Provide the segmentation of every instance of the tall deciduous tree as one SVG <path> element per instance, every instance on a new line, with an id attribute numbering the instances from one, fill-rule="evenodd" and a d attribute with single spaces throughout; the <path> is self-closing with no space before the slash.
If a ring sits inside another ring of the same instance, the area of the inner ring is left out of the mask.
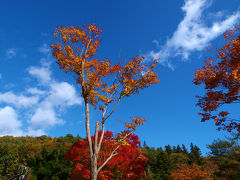
<path id="1" fill-rule="evenodd" d="M 217 50 L 217 54 L 216 58 L 211 57 L 207 59 L 204 66 L 199 70 L 195 71 L 195 78 L 193 82 L 197 85 L 204 84 L 207 93 L 203 96 L 198 96 L 198 101 L 197 105 L 201 108 L 202 112 L 198 113 L 203 116 L 202 117 L 203 122 L 210 119 L 214 120 L 219 129 L 224 129 L 230 132 L 233 130 L 240 132 L 240 120 L 237 118 L 229 118 L 229 113 L 225 110 L 220 109 L 222 105 L 228 104 L 239 103 L 240 101 L 240 42 L 239 27 L 237 26 L 232 30 L 224 32 L 224 37 L 225 45 L 221 48 Z"/>
<path id="2" fill-rule="evenodd" d="M 116 155 L 120 146 L 125 143 L 128 136 L 140 125 L 144 123 L 145 119 L 138 117 L 134 118 L 132 122 L 125 124 L 127 131 L 118 134 L 114 141 L 116 145 L 114 149 L 104 163 L 100 166 L 97 165 L 105 130 L 105 123 L 116 109 L 121 99 L 130 95 L 139 93 L 139 90 L 146 88 L 158 82 L 158 77 L 154 70 L 157 62 L 156 60 L 149 64 L 143 64 L 143 57 L 133 57 L 129 62 L 124 65 L 120 63 L 115 65 L 111 65 L 111 61 L 106 58 L 101 60 L 96 57 L 96 52 L 101 41 L 99 38 L 102 30 L 92 23 L 90 26 L 74 27 L 61 27 L 57 28 L 54 34 L 57 39 L 55 43 L 51 45 L 53 55 L 57 60 L 59 67 L 65 72 L 70 72 L 74 74 L 76 81 L 81 86 L 81 95 L 83 98 L 85 103 L 86 125 L 86 129 L 88 142 L 88 146 L 90 154 L 90 179 L 96 180 L 100 171 L 112 157 Z M 101 111 L 101 119 L 96 122 L 95 127 L 94 140 L 91 139 L 89 111 L 89 105 L 93 106 Z M 108 105 L 113 104 L 113 109 L 107 112 Z M 102 132 L 100 139 L 98 133 L 101 128 Z"/>

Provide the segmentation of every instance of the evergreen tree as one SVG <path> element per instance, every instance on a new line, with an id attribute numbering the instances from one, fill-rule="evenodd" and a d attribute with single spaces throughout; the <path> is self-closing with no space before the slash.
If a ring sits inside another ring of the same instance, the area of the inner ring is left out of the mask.
<path id="1" fill-rule="evenodd" d="M 145 140 L 144 140 L 143 144 L 143 148 L 147 148 L 148 147 Z"/>
<path id="2" fill-rule="evenodd" d="M 189 156 L 190 160 L 190 164 L 195 163 L 199 165 L 203 164 L 202 163 L 201 153 L 200 148 L 195 145 L 194 146 L 192 142 L 190 145 L 190 151 Z"/>
<path id="3" fill-rule="evenodd" d="M 177 146 L 175 153 L 181 153 L 182 151 L 181 147 L 178 145 Z"/>
<path id="4" fill-rule="evenodd" d="M 184 144 L 182 144 L 182 151 L 184 154 L 188 154 L 188 150 L 186 148 Z"/>
<path id="5" fill-rule="evenodd" d="M 171 161 L 170 161 L 168 153 L 161 148 L 159 148 L 156 150 L 153 148 L 148 148 L 146 154 L 145 154 L 148 159 L 147 166 L 147 171 L 149 179 L 154 180 L 165 180 L 169 179 L 169 177 L 172 167 Z"/>
<path id="6" fill-rule="evenodd" d="M 169 155 L 170 154 L 172 153 L 172 149 L 170 145 L 166 145 L 168 146 L 165 146 L 165 153 L 166 151 Z"/>
<path id="7" fill-rule="evenodd" d="M 213 156 L 218 157 L 229 156 L 232 150 L 233 150 L 233 146 L 234 142 L 230 142 L 223 140 L 217 139 L 219 140 L 214 140 L 212 144 L 208 145 L 207 144 L 207 148 L 211 149 L 209 154 Z"/>
<path id="8" fill-rule="evenodd" d="M 173 146 L 172 148 L 172 152 L 175 153 L 176 153 L 176 146 Z"/>

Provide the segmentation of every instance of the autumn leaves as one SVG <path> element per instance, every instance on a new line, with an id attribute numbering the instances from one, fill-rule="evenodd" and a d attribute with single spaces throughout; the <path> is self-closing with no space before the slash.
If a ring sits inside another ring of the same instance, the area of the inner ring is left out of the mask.
<path id="1" fill-rule="evenodd" d="M 57 28 L 54 34 L 56 38 L 56 42 L 51 45 L 52 51 L 52 55 L 57 59 L 57 63 L 64 72 L 71 72 L 74 76 L 78 85 L 81 87 L 81 95 L 85 102 L 86 120 L 86 129 L 88 140 L 90 164 L 90 179 L 96 180 L 101 169 L 109 162 L 111 158 L 117 154 L 119 149 L 124 145 L 128 145 L 127 141 L 129 137 L 136 129 L 139 125 L 143 125 L 145 119 L 137 117 L 133 119 L 133 121 L 125 124 L 126 130 L 118 134 L 113 143 L 115 147 L 103 163 L 99 165 L 98 161 L 99 154 L 102 146 L 105 128 L 105 121 L 110 117 L 117 107 L 121 99 L 128 96 L 139 93 L 139 91 L 152 85 L 158 83 L 158 76 L 154 71 L 157 63 L 157 59 L 150 63 L 143 63 L 143 57 L 134 56 L 129 62 L 124 65 L 121 63 L 114 65 L 107 58 L 103 59 L 98 59 L 96 56 L 96 52 L 100 44 L 101 40 L 99 37 L 102 31 L 100 28 L 93 24 L 88 26 L 84 25 L 81 27 L 61 27 Z M 89 110 L 89 103 L 96 109 L 100 110 L 101 114 L 101 120 L 96 122 L 95 129 L 94 140 L 92 140 L 90 131 Z M 107 113 L 108 104 L 113 104 L 113 109 Z M 98 135 L 101 126 L 102 130 L 100 139 L 98 139 Z"/>
<path id="2" fill-rule="evenodd" d="M 240 126 L 239 119 L 234 119 L 228 117 L 229 112 L 222 110 L 222 106 L 228 104 L 239 103 L 240 101 L 240 63 L 240 45 L 239 26 L 237 26 L 232 30 L 226 31 L 223 36 L 224 36 L 224 41 L 225 43 L 222 48 L 216 50 L 216 58 L 211 57 L 206 60 L 205 64 L 201 69 L 196 71 L 195 75 L 194 84 L 198 85 L 203 84 L 206 90 L 206 94 L 203 96 L 198 96 L 198 101 L 197 105 L 201 108 L 202 112 L 198 113 L 202 116 L 202 121 L 213 119 L 218 127 L 225 130 L 229 131 L 236 130 L 240 133 Z"/>
<path id="3" fill-rule="evenodd" d="M 114 141 L 112 141 L 115 146 L 106 161 L 99 165 L 97 162 L 103 140 L 105 128 L 105 121 L 110 117 L 117 107 L 121 99 L 140 92 L 139 91 L 159 82 L 155 69 L 158 62 L 154 60 L 149 63 L 144 62 L 144 57 L 133 56 L 130 61 L 125 64 L 120 63 L 113 65 L 109 59 L 97 59 L 96 54 L 97 50 L 101 42 L 100 36 L 102 31 L 98 26 L 92 24 L 88 26 L 84 25 L 80 27 L 61 27 L 57 28 L 54 34 L 56 38 L 56 42 L 51 45 L 53 56 L 57 59 L 57 63 L 62 70 L 67 73 L 69 72 L 73 74 L 77 83 L 81 88 L 81 95 L 85 102 L 86 118 L 86 126 L 90 156 L 90 179 L 97 179 L 97 175 L 106 163 L 110 161 L 111 157 L 115 156 L 121 146 L 127 144 L 128 137 L 135 131 L 138 126 L 143 125 L 145 119 L 138 117 L 134 118 L 131 122 L 125 124 L 126 131 L 118 133 Z M 216 58 L 211 57 L 207 59 L 202 69 L 196 71 L 193 83 L 197 85 L 205 84 L 206 93 L 203 97 L 199 96 L 197 105 L 201 108 L 202 112 L 198 113 L 202 116 L 202 121 L 213 119 L 218 127 L 230 131 L 234 129 L 240 132 L 240 121 L 227 118 L 229 113 L 226 111 L 221 111 L 217 114 L 215 114 L 222 105 L 239 102 L 240 98 L 239 94 L 240 84 L 240 36 L 236 33 L 240 32 L 237 26 L 234 30 L 229 31 L 224 34 L 224 39 L 227 43 L 221 49 L 217 49 L 217 54 Z M 89 104 L 101 111 L 101 120 L 96 122 L 94 141 L 91 137 L 89 121 Z M 98 139 L 98 135 L 101 126 L 102 130 L 100 139 Z M 113 105 L 110 111 L 107 110 L 109 104 Z"/>
<path id="4" fill-rule="evenodd" d="M 138 93 L 140 89 L 146 88 L 153 84 L 157 84 L 159 80 L 157 74 L 154 72 L 157 62 L 156 60 L 149 65 L 143 64 L 144 57 L 133 57 L 125 66 L 120 63 L 113 65 L 111 63 L 107 58 L 100 60 L 94 57 L 100 43 L 99 35 L 101 34 L 102 30 L 95 25 L 84 26 L 80 27 L 59 27 L 54 34 L 58 41 L 52 45 L 52 54 L 57 60 L 59 67 L 65 71 L 63 72 L 72 72 L 75 74 L 76 82 L 82 87 L 82 97 L 96 108 L 100 109 L 103 112 L 108 104 L 119 101 L 123 97 Z M 111 83 L 107 80 L 107 77 L 112 79 Z"/>

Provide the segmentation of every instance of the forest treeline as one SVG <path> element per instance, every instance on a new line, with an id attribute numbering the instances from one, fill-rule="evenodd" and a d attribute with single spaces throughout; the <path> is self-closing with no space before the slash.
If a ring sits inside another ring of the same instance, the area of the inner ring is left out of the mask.
<path id="1" fill-rule="evenodd" d="M 236 179 L 240 179 L 240 146 L 238 142 L 239 137 L 235 134 L 233 138 L 228 138 L 225 140 L 217 140 L 206 146 L 210 149 L 207 157 L 202 156 L 200 148 L 192 143 L 187 147 L 183 145 L 172 146 L 168 145 L 164 147 L 154 148 L 148 147 L 145 141 L 141 147 L 140 147 L 144 156 L 148 159 L 144 167 L 145 179 L 157 180 L 178 179 Z M 73 163 L 65 160 L 66 153 L 71 149 L 73 144 L 84 140 L 80 137 L 75 137 L 70 134 L 68 134 L 63 137 L 53 138 L 48 136 L 32 137 L 16 137 L 8 136 L 0 137 L 0 179 L 4 180 L 19 179 L 20 175 L 25 174 L 25 177 L 21 177 L 26 180 L 29 174 L 30 180 L 66 180 L 71 178 Z M 113 179 L 115 179 L 113 173 Z"/>
<path id="2" fill-rule="evenodd" d="M 64 161 L 64 157 L 66 153 L 71 147 L 75 142 L 82 140 L 82 138 L 78 137 L 74 137 L 70 134 L 63 137 L 53 138 L 48 136 L 32 137 L 19 137 L 5 136 L 0 138 L 0 179 L 7 180 L 18 179 L 24 168 L 20 167 L 29 167 L 31 170 L 30 180 L 34 180 L 38 179 L 41 180 L 47 179 L 50 180 L 66 180 L 71 176 L 72 166 L 71 162 Z"/>

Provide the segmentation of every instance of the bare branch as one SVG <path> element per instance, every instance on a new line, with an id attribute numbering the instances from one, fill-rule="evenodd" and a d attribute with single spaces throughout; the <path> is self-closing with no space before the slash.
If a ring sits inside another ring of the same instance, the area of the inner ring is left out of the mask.
<path id="1" fill-rule="evenodd" d="M 96 122 L 95 132 L 94 143 L 94 154 L 98 155 L 98 140 L 97 142 L 98 138 L 99 126 L 99 124 L 100 123 Z"/>
<path id="2" fill-rule="evenodd" d="M 98 167 L 97 173 L 99 173 L 102 168 L 110 161 L 113 156 L 117 155 L 117 153 L 115 153 L 117 150 L 121 145 L 118 145 L 112 152 L 111 154 L 99 168 Z"/>
<path id="3" fill-rule="evenodd" d="M 121 144 L 117 144 L 119 145 L 112 151 L 110 155 L 105 161 L 98 169 L 97 172 L 99 173 L 100 170 L 109 162 L 112 157 L 118 154 L 116 151 L 118 150 L 118 148 L 123 144 L 119 143 Z M 132 134 L 135 130 L 133 130 L 127 134 L 120 142 L 125 140 L 128 136 Z"/>
<path id="4" fill-rule="evenodd" d="M 117 102 L 114 108 L 109 114 L 109 115 L 100 122 L 100 124 L 104 123 L 106 120 L 107 119 L 110 117 L 115 110 L 119 104 L 121 97 L 120 97 Z"/>
<path id="5" fill-rule="evenodd" d="M 105 130 L 105 125 L 103 122 L 102 127 L 102 132 L 99 143 L 97 148 L 97 152 L 99 152 L 101 148 L 102 141 L 104 136 Z"/>
<path id="6" fill-rule="evenodd" d="M 82 43 L 82 50 L 80 54 L 80 58 L 82 56 L 84 49 L 84 45 Z"/>

